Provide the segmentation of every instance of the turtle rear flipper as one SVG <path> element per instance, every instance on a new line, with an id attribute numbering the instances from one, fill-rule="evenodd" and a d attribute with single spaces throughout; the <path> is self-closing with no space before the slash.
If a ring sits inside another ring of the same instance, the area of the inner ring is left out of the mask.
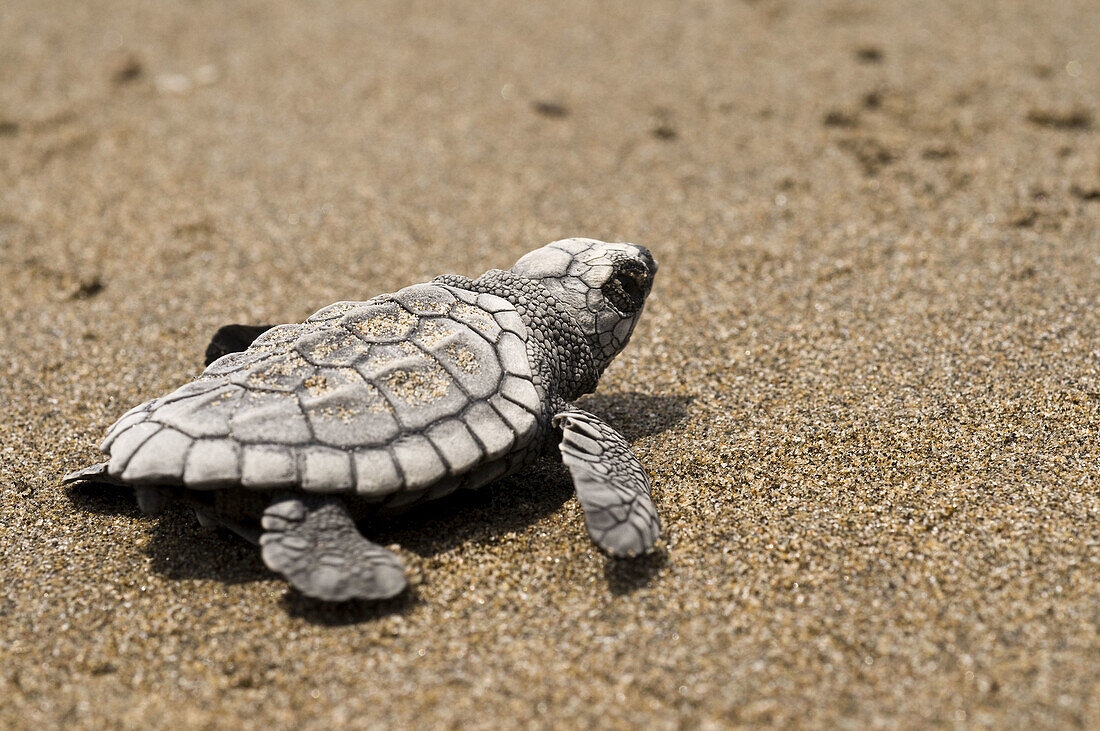
<path id="1" fill-rule="evenodd" d="M 216 331 L 205 351 L 204 365 L 207 366 L 225 355 L 246 350 L 259 336 L 274 326 L 270 325 L 253 325 L 231 324 L 223 326 Z"/>
<path id="2" fill-rule="evenodd" d="M 263 560 L 270 569 L 284 575 L 302 594 L 327 601 L 342 601 L 352 599 L 382 599 L 394 596 L 406 587 L 403 567 L 398 557 L 388 550 L 365 539 L 358 531 L 344 503 L 339 498 L 288 494 L 275 500 L 265 511 L 262 520 L 264 532 L 260 539 Z"/>

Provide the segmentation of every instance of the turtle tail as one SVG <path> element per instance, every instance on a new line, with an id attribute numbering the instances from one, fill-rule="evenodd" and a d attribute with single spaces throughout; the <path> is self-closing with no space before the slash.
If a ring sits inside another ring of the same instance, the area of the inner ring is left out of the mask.
<path id="1" fill-rule="evenodd" d="M 61 481 L 61 485 L 71 485 L 90 482 L 97 482 L 115 484 L 122 484 L 108 474 L 108 466 L 109 462 L 102 462 L 71 473 L 63 477 Z"/>
<path id="2" fill-rule="evenodd" d="M 169 501 L 169 494 L 165 489 L 155 486 L 131 485 L 108 473 L 108 462 L 102 462 L 69 474 L 62 478 L 61 484 L 65 486 L 100 483 L 124 487 L 132 487 L 139 507 L 146 515 L 155 515 L 162 511 Z"/>

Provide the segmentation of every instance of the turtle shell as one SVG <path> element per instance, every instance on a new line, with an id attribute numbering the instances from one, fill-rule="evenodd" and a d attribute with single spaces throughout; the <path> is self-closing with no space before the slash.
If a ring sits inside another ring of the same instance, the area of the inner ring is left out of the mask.
<path id="1" fill-rule="evenodd" d="M 542 409 L 526 347 L 528 331 L 513 306 L 505 299 L 438 284 L 420 284 L 364 302 L 339 302 L 322 309 L 302 323 L 278 326 L 264 333 L 245 351 L 229 354 L 212 363 L 199 378 L 172 393 L 134 408 L 111 427 L 101 448 L 110 456 L 108 474 L 130 484 L 180 485 L 198 490 L 240 486 L 261 490 L 285 488 L 376 497 L 403 490 L 422 490 L 523 449 L 538 435 Z"/>

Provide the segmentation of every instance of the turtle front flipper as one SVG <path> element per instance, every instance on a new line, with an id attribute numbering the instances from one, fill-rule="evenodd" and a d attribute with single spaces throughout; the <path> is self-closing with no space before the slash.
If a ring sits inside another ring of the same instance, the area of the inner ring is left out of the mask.
<path id="1" fill-rule="evenodd" d="M 644 469 L 624 438 L 611 427 L 592 414 L 573 407 L 567 407 L 554 416 L 553 425 L 562 430 L 563 438 L 559 445 L 563 460 L 571 474 L 578 499 L 584 511 L 587 529 L 592 539 L 599 547 L 615 557 L 640 555 L 651 551 L 660 533 L 659 519 L 651 497 L 650 483 Z"/>
<path id="2" fill-rule="evenodd" d="M 264 532 L 260 538 L 263 560 L 270 569 L 283 575 L 304 595 L 327 601 L 342 601 L 352 599 L 382 599 L 394 596 L 406 587 L 403 567 L 398 557 L 386 549 L 367 540 L 359 533 L 351 516 L 343 502 L 334 497 L 287 494 L 276 499 L 265 511 L 262 520 Z"/>
<path id="3" fill-rule="evenodd" d="M 204 365 L 208 366 L 212 363 L 225 355 L 246 350 L 259 336 L 274 326 L 270 325 L 253 325 L 232 324 L 223 326 L 216 331 L 205 351 Z"/>

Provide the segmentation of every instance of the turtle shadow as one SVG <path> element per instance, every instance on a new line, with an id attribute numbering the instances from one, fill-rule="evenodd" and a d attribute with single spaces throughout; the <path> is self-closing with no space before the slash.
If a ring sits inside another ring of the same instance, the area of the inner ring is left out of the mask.
<path id="1" fill-rule="evenodd" d="M 352 600 L 336 603 L 323 601 L 309 597 L 292 588 L 283 597 L 281 603 L 288 614 L 311 623 L 332 627 L 345 626 L 382 619 L 397 614 L 404 615 L 409 613 L 421 603 L 414 586 L 395 597 L 383 600 Z"/>
<path id="2" fill-rule="evenodd" d="M 106 483 L 79 483 L 62 488 L 64 495 L 78 511 L 99 515 L 120 516 L 136 518 L 141 516 L 132 488 Z"/>
<path id="3" fill-rule="evenodd" d="M 694 397 L 683 395 L 668 396 L 647 394 L 635 392 L 589 394 L 577 401 L 577 405 L 603 419 L 622 434 L 628 441 L 633 442 L 644 437 L 653 436 L 666 432 L 687 419 Z"/>
<path id="4" fill-rule="evenodd" d="M 652 581 L 669 562 L 668 552 L 662 548 L 655 552 L 646 555 L 630 558 L 608 558 L 604 568 L 604 576 L 610 591 L 617 596 L 626 596 L 650 584 Z"/>
<path id="5" fill-rule="evenodd" d="M 520 473 L 473 492 L 459 492 L 416 508 L 399 516 L 372 520 L 361 526 L 372 539 L 383 544 L 395 543 L 422 558 L 429 558 L 468 543 L 485 543 L 502 534 L 523 530 L 542 519 L 559 511 L 574 494 L 571 478 L 563 463 L 546 459 Z M 584 397 L 579 405 L 606 420 L 630 441 L 663 433 L 687 419 L 693 398 L 689 396 L 660 396 L 630 392 Z M 603 572 L 610 591 L 617 595 L 627 595 L 649 584 L 668 563 L 668 552 L 663 549 L 655 553 L 629 559 L 609 559 Z"/>
<path id="6" fill-rule="evenodd" d="M 212 579 L 229 584 L 240 584 L 278 577 L 263 564 L 259 547 L 224 529 L 208 530 L 200 527 L 190 507 L 176 503 L 152 520 L 144 552 L 151 560 L 152 570 L 170 580 Z"/>
<path id="7" fill-rule="evenodd" d="M 231 585 L 283 579 L 263 563 L 260 548 L 225 529 L 208 530 L 200 527 L 190 508 L 179 504 L 169 508 L 153 521 L 144 551 L 150 559 L 153 571 L 170 580 L 211 579 Z M 414 586 L 395 598 L 379 601 L 355 600 L 336 603 L 318 600 L 307 596 L 288 584 L 281 602 L 287 614 L 320 625 L 339 626 L 371 621 L 395 614 L 406 614 L 419 603 Z"/>
<path id="8" fill-rule="evenodd" d="M 417 507 L 398 516 L 372 519 L 360 525 L 371 539 L 384 545 L 395 543 L 423 558 L 446 552 L 462 544 L 487 542 L 502 534 L 523 530 L 542 519 L 559 511 L 574 494 L 571 477 L 563 464 L 553 459 L 544 459 L 522 472 L 475 491 L 461 491 Z M 584 397 L 578 404 L 604 419 L 631 441 L 665 432 L 687 418 L 692 396 L 662 396 L 628 392 Z"/>
<path id="9" fill-rule="evenodd" d="M 229 584 L 244 583 L 274 576 L 263 564 L 258 549 L 226 530 L 208 531 L 200 527 L 191 509 L 180 503 L 173 504 L 154 519 L 144 515 L 137 505 L 132 488 L 108 483 L 78 483 L 64 489 L 65 495 L 76 509 L 98 515 L 123 516 L 148 522 L 147 539 L 142 551 L 150 558 L 153 571 L 171 580 L 212 578 Z"/>
<path id="10" fill-rule="evenodd" d="M 502 534 L 523 530 L 542 519 L 559 511 L 573 495 L 573 488 L 567 471 L 563 465 L 545 460 L 523 472 L 474 491 L 453 493 L 397 516 L 372 518 L 360 526 L 371 539 L 384 545 L 394 543 L 422 558 L 429 558 L 468 543 L 487 543 Z"/>

